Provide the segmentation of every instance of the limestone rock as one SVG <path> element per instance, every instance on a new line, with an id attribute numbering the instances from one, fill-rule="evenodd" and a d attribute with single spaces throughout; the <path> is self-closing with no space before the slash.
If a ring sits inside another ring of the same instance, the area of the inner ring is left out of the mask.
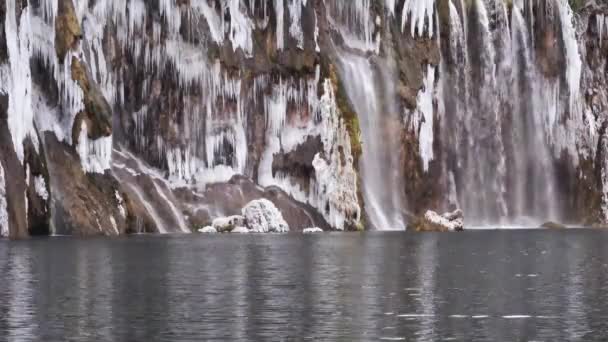
<path id="1" fill-rule="evenodd" d="M 67 53 L 82 36 L 82 31 L 73 5 L 72 0 L 59 0 L 58 5 L 58 15 L 55 21 L 55 46 L 57 55 L 60 61 L 63 61 Z"/>

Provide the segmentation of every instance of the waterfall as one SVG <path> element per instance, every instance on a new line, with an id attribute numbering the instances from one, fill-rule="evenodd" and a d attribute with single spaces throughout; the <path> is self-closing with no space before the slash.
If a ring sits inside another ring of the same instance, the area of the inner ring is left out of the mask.
<path id="1" fill-rule="evenodd" d="M 564 148 L 575 149 L 569 141 L 575 129 L 566 129 L 559 124 L 567 110 L 571 117 L 578 115 L 579 88 L 581 63 L 572 22 L 572 13 L 567 3 L 560 2 L 555 12 L 560 21 L 564 48 L 562 52 L 567 63 L 562 86 L 560 79 L 550 79 L 540 71 L 530 25 L 524 14 L 523 2 L 514 3 L 509 14 L 503 1 L 476 0 L 471 6 L 461 5 L 460 14 L 454 3 L 450 3 L 450 42 L 444 52 L 441 71 L 441 99 L 444 103 L 441 115 L 446 118 L 441 130 L 447 130 L 443 148 L 446 152 L 446 171 L 455 178 L 457 196 L 456 205 L 461 205 L 467 216 L 467 225 L 482 226 L 522 225 L 533 226 L 549 220 L 561 220 L 559 206 L 562 200 L 556 176 L 555 161 Z M 559 89 L 567 89 L 568 100 L 564 101 Z"/>
<path id="2" fill-rule="evenodd" d="M 557 220 L 555 172 L 548 144 L 547 133 L 542 116 L 545 110 L 540 102 L 535 100 L 539 95 L 539 88 L 543 87 L 534 65 L 533 52 L 530 46 L 529 35 L 524 18 L 519 8 L 513 6 L 511 22 L 512 32 L 512 93 L 514 98 L 521 99 L 512 103 L 513 138 L 514 154 L 513 160 L 514 178 L 512 187 L 514 193 L 510 215 L 515 222 L 521 224 L 525 223 L 527 217 L 545 220 Z"/>
<path id="3" fill-rule="evenodd" d="M 65 9 L 59 0 L 6 1 L 0 36 L 0 95 L 6 96 L 5 120 L 10 138 L 1 148 L 15 152 L 19 168 L 4 157 L 0 176 L 0 236 L 9 234 L 6 220 L 15 191 L 1 188 L 15 173 L 40 163 L 39 175 L 61 175 L 63 165 L 43 161 L 62 154 L 47 150 L 47 135 L 53 134 L 64 150 L 75 155 L 90 184 L 78 190 L 90 191 L 97 178 L 114 177 L 118 182 L 103 182 L 102 194 L 127 193 L 141 204 L 132 208 L 146 214 L 146 223 L 162 232 L 187 231 L 209 219 L 186 205 L 186 191 L 199 191 L 243 177 L 261 188 L 276 187 L 303 206 L 311 207 L 335 229 L 404 229 L 410 216 L 432 210 L 463 209 L 467 226 L 537 225 L 546 221 L 588 219 L 587 206 L 602 207 L 608 218 L 608 172 L 599 151 L 607 146 L 605 126 L 608 95 L 605 90 L 605 54 L 606 8 L 572 10 L 569 0 L 230 0 L 220 1 L 70 0 L 75 9 Z M 61 209 L 62 189 L 45 193 L 43 183 L 64 186 L 50 176 L 37 186 L 39 197 Z M 142 160 L 141 172 L 155 181 L 146 183 L 122 164 Z M 87 209 L 94 194 L 73 192 L 74 201 Z M 61 20 L 77 21 L 79 32 L 62 32 Z M 74 40 L 59 58 L 57 45 L 64 38 Z M 116 162 L 116 146 L 134 154 Z M 604 198 L 598 201 L 593 184 L 605 185 Z M 114 229 L 123 233 L 125 221 L 112 218 Z"/>
<path id="4" fill-rule="evenodd" d="M 380 230 L 401 229 L 405 227 L 402 212 L 404 207 L 400 196 L 396 195 L 403 191 L 403 178 L 396 176 L 400 169 L 398 154 L 400 150 L 399 143 L 399 137 L 389 133 L 388 128 L 391 124 L 391 116 L 390 109 L 385 116 L 383 109 L 390 108 L 387 104 L 381 103 L 383 98 L 377 86 L 381 79 L 386 82 L 386 78 L 380 78 L 370 60 L 355 54 L 339 53 L 340 74 L 349 99 L 359 119 L 362 137 L 362 156 L 360 162 L 360 170 L 363 181 L 362 187 L 365 210 L 373 227 Z"/>

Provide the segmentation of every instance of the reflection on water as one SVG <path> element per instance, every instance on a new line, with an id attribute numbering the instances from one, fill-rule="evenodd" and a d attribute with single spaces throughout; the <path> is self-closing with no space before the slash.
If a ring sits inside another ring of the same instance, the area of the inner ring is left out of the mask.
<path id="1" fill-rule="evenodd" d="M 86 340 L 113 341 L 187 341 L 213 338 L 243 340 L 379 340 L 437 341 L 444 340 L 479 341 L 605 341 L 608 335 L 608 231 L 573 230 L 561 232 L 532 231 L 470 232 L 460 234 L 424 234 L 390 233 L 304 235 L 149 237 L 85 240 L 61 238 L 14 242 L 0 241 L 0 340 L 19 341 Z"/>
<path id="2" fill-rule="evenodd" d="M 30 259 L 29 255 L 20 253 L 14 249 L 10 249 L 8 255 L 6 268 L 3 274 L 9 281 L 7 284 L 7 304 L 6 313 L 9 340 L 30 339 L 34 338 L 34 330 L 37 323 L 34 319 L 33 306 L 31 302 L 33 297 L 32 288 L 32 277 Z"/>

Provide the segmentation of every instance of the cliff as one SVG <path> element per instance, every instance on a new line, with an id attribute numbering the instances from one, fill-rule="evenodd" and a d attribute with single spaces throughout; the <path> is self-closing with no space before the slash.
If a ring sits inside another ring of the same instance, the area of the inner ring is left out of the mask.
<path id="1" fill-rule="evenodd" d="M 313 227 L 341 230 L 376 229 L 403 229 L 414 214 L 460 208 L 471 225 L 522 224 L 549 221 L 602 226 L 608 219 L 607 105 L 608 5 L 593 1 L 419 0 L 5 0 L 0 7 L 0 235 L 18 238 L 41 234 L 116 235 L 137 232 L 189 232 L 209 225 L 214 218 L 237 214 L 252 199 L 267 198 L 277 206 L 293 231 Z"/>

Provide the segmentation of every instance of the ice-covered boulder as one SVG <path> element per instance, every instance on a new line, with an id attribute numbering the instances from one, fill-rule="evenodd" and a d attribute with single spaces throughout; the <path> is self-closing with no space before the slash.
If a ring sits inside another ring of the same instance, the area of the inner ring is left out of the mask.
<path id="1" fill-rule="evenodd" d="M 198 229 L 198 232 L 203 233 L 217 233 L 217 229 L 211 226 L 206 226 L 206 227 Z"/>
<path id="2" fill-rule="evenodd" d="M 237 226 L 239 227 L 235 227 L 231 232 L 232 233 L 241 234 L 245 233 L 249 233 L 250 232 L 248 228 L 241 226 Z"/>
<path id="3" fill-rule="evenodd" d="M 289 227 L 281 213 L 271 201 L 264 199 L 250 201 L 245 207 L 242 208 L 242 215 L 245 217 L 247 226 L 252 232 L 261 233 L 273 232 L 277 233 L 289 231 Z"/>
<path id="4" fill-rule="evenodd" d="M 408 226 L 408 230 L 423 231 L 436 231 L 440 232 L 453 231 L 460 231 L 464 230 L 464 219 L 462 211 L 458 210 L 441 215 L 429 209 L 424 215 L 413 220 Z"/>
<path id="5" fill-rule="evenodd" d="M 221 233 L 226 232 L 230 232 L 237 227 L 241 227 L 245 225 L 245 217 L 238 215 L 231 216 L 225 217 L 220 217 L 213 220 L 212 225 L 217 231 Z"/>
<path id="6" fill-rule="evenodd" d="M 305 228 L 302 232 L 306 234 L 315 233 L 322 233 L 323 231 L 322 229 L 317 227 L 312 227 L 314 228 Z"/>

